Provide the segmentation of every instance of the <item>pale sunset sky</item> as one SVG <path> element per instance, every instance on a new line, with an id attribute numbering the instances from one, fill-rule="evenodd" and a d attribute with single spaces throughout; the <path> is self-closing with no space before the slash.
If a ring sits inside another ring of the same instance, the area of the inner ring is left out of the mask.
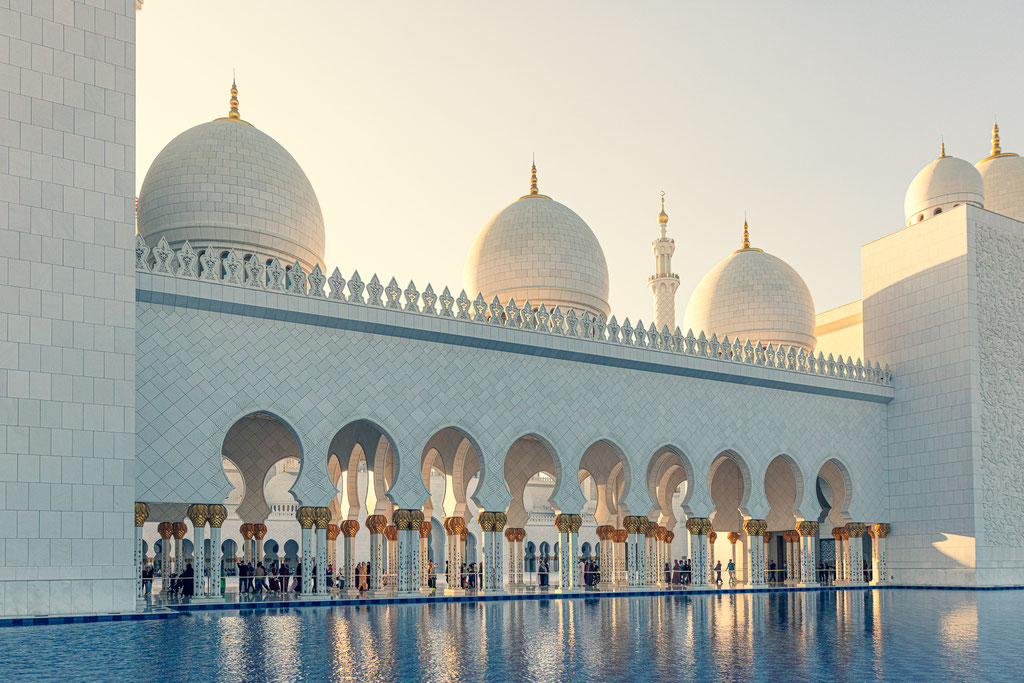
<path id="1" fill-rule="evenodd" d="M 612 310 L 620 317 L 651 319 L 653 302 L 645 284 L 655 265 L 650 244 L 657 235 L 658 192 L 665 191 L 678 275 L 677 321 L 698 279 L 739 245 L 744 213 L 749 217 L 752 243 L 789 262 L 807 281 L 819 312 L 860 297 L 860 245 L 902 228 L 904 194 L 915 173 L 937 156 L 942 137 L 948 154 L 975 162 L 988 155 L 993 117 L 998 115 L 1004 151 L 1024 152 L 1024 102 L 1019 35 L 1024 2 L 782 2 L 584 1 L 574 2 L 263 0 L 148 0 L 137 16 L 137 187 L 162 146 L 187 128 L 226 114 L 233 68 L 237 76 L 241 115 L 287 148 L 304 170 L 318 195 L 327 228 L 326 265 L 406 283 L 462 288 L 464 261 L 475 236 L 493 214 L 528 191 L 531 155 L 536 154 L 541 191 L 571 208 L 587 221 L 603 245 L 610 272 Z"/>

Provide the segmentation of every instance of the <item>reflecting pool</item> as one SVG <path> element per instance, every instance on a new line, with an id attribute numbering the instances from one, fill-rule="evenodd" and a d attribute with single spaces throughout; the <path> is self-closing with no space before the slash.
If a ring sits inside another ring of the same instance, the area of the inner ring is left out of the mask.
<path id="1" fill-rule="evenodd" d="M 555 681 L 736 680 L 790 681 L 881 680 L 908 681 L 969 680 L 1024 680 L 1024 648 L 1020 616 L 1024 611 L 1024 591 L 870 591 L 703 595 L 311 608 L 186 614 L 171 620 L 0 628 L 0 680 L 165 680 L 174 681 L 417 680 Z"/>

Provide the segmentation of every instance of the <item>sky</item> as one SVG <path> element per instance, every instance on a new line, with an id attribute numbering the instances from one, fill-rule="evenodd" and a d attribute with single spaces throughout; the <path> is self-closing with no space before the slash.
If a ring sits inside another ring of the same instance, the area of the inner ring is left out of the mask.
<path id="1" fill-rule="evenodd" d="M 573 209 L 593 228 L 609 262 L 611 307 L 618 317 L 651 318 L 653 307 L 646 279 L 653 273 L 660 191 L 665 191 L 678 276 L 677 321 L 700 277 L 740 245 L 744 214 L 749 219 L 752 244 L 785 260 L 804 276 L 819 312 L 860 298 L 860 246 L 904 227 L 903 196 L 914 175 L 937 156 L 941 138 L 948 154 L 975 162 L 988 155 L 993 118 L 998 116 L 1004 151 L 1024 151 L 1024 90 L 1018 85 L 1022 61 L 1016 34 L 1024 19 L 1024 3 L 922 1 L 835 3 L 810 2 L 568 1 L 559 2 L 278 0 L 147 0 L 137 19 L 137 186 L 160 149 L 181 131 L 227 113 L 232 72 L 236 73 L 242 117 L 282 143 L 302 166 L 317 194 L 326 224 L 326 266 L 406 283 L 462 288 L 465 259 L 475 236 L 492 215 L 528 191 L 531 156 L 536 155 L 541 191 Z"/>

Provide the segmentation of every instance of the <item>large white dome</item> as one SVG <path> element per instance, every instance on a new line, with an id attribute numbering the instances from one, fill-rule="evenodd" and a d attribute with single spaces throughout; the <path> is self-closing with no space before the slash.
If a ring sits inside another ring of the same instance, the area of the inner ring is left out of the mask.
<path id="1" fill-rule="evenodd" d="M 905 210 L 906 222 L 908 226 L 932 217 L 961 204 L 966 203 L 982 207 L 985 201 L 985 190 L 982 178 L 977 169 L 968 162 L 955 157 L 946 156 L 943 145 L 941 155 L 918 173 L 907 190 L 905 198 Z"/>
<path id="2" fill-rule="evenodd" d="M 255 252 L 267 257 L 278 256 L 285 267 L 298 260 L 306 272 L 324 261 L 325 229 L 317 197 L 308 179 L 294 158 L 272 138 L 238 117 L 234 108 L 231 116 L 198 125 L 178 135 L 159 153 L 146 175 L 139 197 L 138 231 L 152 247 L 163 237 L 175 248 L 187 241 L 197 250 L 207 246 L 237 249 L 240 255 Z"/>
<path id="3" fill-rule="evenodd" d="M 1016 154 L 1002 152 L 998 126 L 993 126 L 992 151 L 990 156 L 980 161 L 976 166 L 983 180 L 984 186 L 984 209 L 1024 222 L 1024 159 Z"/>
<path id="4" fill-rule="evenodd" d="M 815 308 L 810 292 L 800 275 L 784 261 L 759 249 L 752 249 L 745 242 L 745 248 L 738 250 L 720 262 L 700 281 L 690 298 L 685 312 L 683 329 L 699 334 L 702 330 L 709 339 L 714 333 L 720 339 L 761 341 L 766 347 L 768 343 L 798 346 L 812 352 L 815 346 Z"/>
<path id="5" fill-rule="evenodd" d="M 498 212 L 479 233 L 469 253 L 465 268 L 466 287 L 471 297 L 481 292 L 488 304 L 496 294 L 503 304 L 513 297 L 520 306 L 528 300 L 535 308 L 543 303 L 551 311 L 557 304 L 565 313 L 569 308 L 607 317 L 611 311 L 608 301 L 609 279 L 606 261 L 600 244 L 589 226 L 572 210 L 551 198 L 537 193 L 535 186 L 531 192 Z"/>

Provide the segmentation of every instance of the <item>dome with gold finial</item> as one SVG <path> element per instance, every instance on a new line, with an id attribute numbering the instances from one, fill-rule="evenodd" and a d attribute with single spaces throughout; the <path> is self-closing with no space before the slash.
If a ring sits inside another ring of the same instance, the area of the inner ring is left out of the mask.
<path id="1" fill-rule="evenodd" d="M 985 197 L 984 209 L 1024 222 L 1024 159 L 1017 154 L 1002 151 L 998 124 L 994 123 L 992 133 L 992 143 L 990 155 L 975 165 L 983 180 Z"/>
<path id="2" fill-rule="evenodd" d="M 946 155 L 943 141 L 940 147 L 940 156 L 933 161 L 918 173 L 908 188 L 905 198 L 905 217 L 907 226 L 915 224 L 963 204 L 970 204 L 982 208 L 985 203 L 985 190 L 983 181 L 977 169 L 965 160 Z"/>
<path id="3" fill-rule="evenodd" d="M 609 282 L 607 263 L 599 241 L 585 221 L 571 209 L 539 192 L 535 163 L 531 170 L 530 192 L 495 214 L 480 232 L 470 250 L 465 267 L 466 288 L 472 298 L 479 291 L 488 303 L 496 296 L 504 305 L 512 297 L 520 307 L 528 300 L 535 308 L 543 303 L 549 311 L 559 305 L 564 313 L 572 307 L 580 316 L 584 311 L 607 318 L 610 312 L 608 300 Z"/>
<path id="4" fill-rule="evenodd" d="M 751 245 L 748 225 L 745 219 L 741 247 L 719 263 L 698 283 L 687 305 L 682 329 L 698 335 L 702 332 L 709 338 L 714 334 L 720 339 L 760 341 L 765 347 L 769 344 L 795 346 L 812 352 L 816 344 L 814 302 L 806 284 L 798 273 L 784 261 Z"/>
<path id="5" fill-rule="evenodd" d="M 157 156 L 147 172 L 138 199 L 138 232 L 153 247 L 164 237 L 172 248 L 179 248 L 186 240 L 198 251 L 204 248 L 235 249 L 239 256 L 254 252 L 267 259 L 277 257 L 286 268 L 297 260 L 306 272 L 324 262 L 325 230 L 320 205 L 310 182 L 294 158 L 275 140 L 240 117 L 237 85 L 232 81 L 229 114 L 185 131 L 169 142 Z"/>

